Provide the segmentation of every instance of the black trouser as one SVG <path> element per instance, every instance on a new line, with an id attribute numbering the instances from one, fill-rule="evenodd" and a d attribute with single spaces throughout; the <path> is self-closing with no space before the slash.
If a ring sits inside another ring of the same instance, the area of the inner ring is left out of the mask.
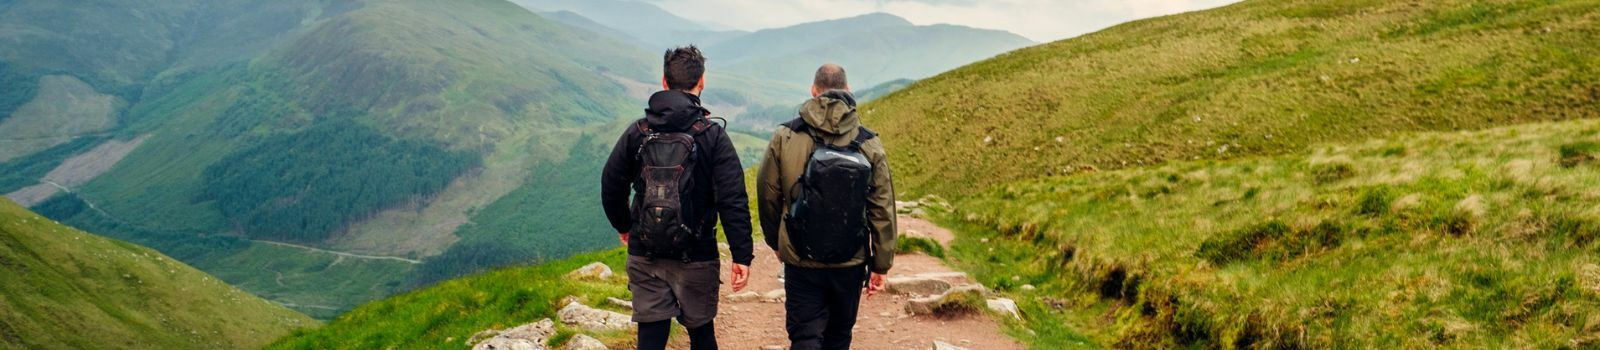
<path id="1" fill-rule="evenodd" d="M 786 312 L 786 326 L 793 350 L 850 349 L 852 334 L 861 301 L 861 294 L 867 274 L 864 267 L 829 269 L 811 269 L 785 264 Z"/>
<path id="2" fill-rule="evenodd" d="M 671 320 L 639 323 L 637 350 L 661 350 L 666 348 L 670 334 Z M 718 349 L 713 323 L 709 323 L 696 328 L 688 329 L 691 350 L 714 350 Z"/>

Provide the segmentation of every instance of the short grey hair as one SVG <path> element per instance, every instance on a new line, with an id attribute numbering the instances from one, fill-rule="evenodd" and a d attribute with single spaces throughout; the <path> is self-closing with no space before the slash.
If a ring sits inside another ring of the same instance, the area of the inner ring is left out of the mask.
<path id="1" fill-rule="evenodd" d="M 848 85 L 847 77 L 844 68 L 836 64 L 831 63 L 822 65 L 817 71 L 814 80 L 814 85 L 823 90 L 840 90 L 847 89 Z"/>

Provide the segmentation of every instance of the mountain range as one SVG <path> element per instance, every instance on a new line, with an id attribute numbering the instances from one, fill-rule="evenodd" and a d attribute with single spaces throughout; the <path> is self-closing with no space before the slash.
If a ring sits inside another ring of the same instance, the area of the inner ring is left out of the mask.
<path id="1" fill-rule="evenodd" d="M 1600 124 L 1600 97 L 1599 2 L 1506 0 L 1428 2 L 1256 0 L 1205 11 L 1132 22 L 1081 37 L 1030 47 L 1007 34 L 945 25 L 919 26 L 892 15 L 876 14 L 746 33 L 723 31 L 639 2 L 461 1 L 139 1 L 92 5 L 34 0 L 0 1 L 0 191 L 23 206 L 0 200 L 0 346 L 35 348 L 254 348 L 318 318 L 338 320 L 276 341 L 275 348 L 461 347 L 470 333 L 551 315 L 564 295 L 626 296 L 616 283 L 566 283 L 560 275 L 595 259 L 617 267 L 623 256 L 599 213 L 593 178 L 617 131 L 638 116 L 641 100 L 656 88 L 659 49 L 702 39 L 713 66 L 705 101 L 730 124 L 744 160 L 759 157 L 764 127 L 790 117 L 820 59 L 843 63 L 868 101 L 859 112 L 890 148 L 900 197 L 942 196 L 956 209 L 924 212 L 957 232 L 943 259 L 998 295 L 1015 299 L 1021 311 L 1008 333 L 1034 348 L 1594 347 L 1600 342 L 1600 212 L 1596 211 Z M 655 37 L 664 22 L 690 33 Z M 466 277 L 457 277 L 502 266 L 527 265 Z"/>
<path id="2" fill-rule="evenodd" d="M 267 3 L 236 1 L 141 2 L 97 5 L 21 0 L 0 5 L 0 93 L 0 193 L 63 223 L 157 249 L 246 290 L 320 318 L 331 318 L 362 302 L 491 267 L 532 263 L 613 246 L 597 204 L 593 178 L 616 130 L 640 115 L 640 103 L 658 84 L 659 49 L 650 42 L 696 42 L 699 35 L 795 37 L 807 28 L 749 33 L 713 30 L 643 3 L 473 0 L 457 2 L 296 0 Z M 774 78 L 714 65 L 705 101 L 720 116 L 736 121 L 733 136 L 747 162 L 760 157 L 762 127 L 779 121 L 739 116 L 803 101 L 809 79 Z M 909 32 L 928 30 L 884 14 L 827 24 L 875 23 Z M 864 45 L 850 60 L 892 55 L 886 46 Z M 796 48 L 794 52 L 727 55 L 774 60 L 810 49 Z M 962 37 L 936 35 L 918 39 L 931 48 Z M 930 60 L 922 69 L 950 68 L 967 62 Z M 745 40 L 727 46 L 770 50 Z M 807 77 L 814 67 L 784 67 Z"/>

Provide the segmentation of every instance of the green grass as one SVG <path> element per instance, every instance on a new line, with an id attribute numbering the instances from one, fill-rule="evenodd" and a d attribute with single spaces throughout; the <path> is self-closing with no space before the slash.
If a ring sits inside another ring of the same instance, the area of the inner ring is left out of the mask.
<path id="1" fill-rule="evenodd" d="M 224 282 L 266 299 L 319 319 L 330 319 L 368 301 L 385 297 L 401 290 L 414 265 L 400 261 L 346 258 L 325 253 L 259 243 L 232 236 L 194 234 L 181 231 L 164 231 L 106 217 L 74 194 L 56 196 L 33 207 L 38 213 L 80 228 L 107 233 L 108 237 L 130 241 L 148 247 L 157 248 L 165 254 L 203 270 Z"/>
<path id="2" fill-rule="evenodd" d="M 1131 22 L 1092 34 L 1011 52 L 921 81 L 863 106 L 865 123 L 880 132 L 895 158 L 898 188 L 911 194 L 968 195 L 1011 181 L 1200 159 L 1222 159 L 1301 152 L 1312 144 L 1360 140 L 1411 131 L 1478 129 L 1527 122 L 1600 117 L 1600 46 L 1592 38 L 1599 36 L 1600 2 L 1526 0 L 1401 2 L 1361 0 L 1250 0 L 1217 9 Z"/>
<path id="3" fill-rule="evenodd" d="M 1565 167 L 1573 167 L 1595 162 L 1600 154 L 1600 143 L 1589 141 L 1565 144 L 1559 148 L 1560 156 L 1560 164 Z"/>
<path id="4" fill-rule="evenodd" d="M 988 286 L 1019 296 L 1027 320 L 1014 324 L 1013 334 L 1038 349 L 1085 343 L 1109 347 L 1158 348 L 1181 347 L 1262 348 L 1394 347 L 1580 348 L 1600 346 L 1600 213 L 1597 168 L 1560 166 L 1574 143 L 1600 141 L 1600 121 L 1576 121 L 1508 127 L 1472 132 L 1401 134 L 1396 139 L 1316 146 L 1306 153 L 1216 161 L 1194 161 L 1009 183 L 955 202 L 959 210 L 944 221 L 962 232 L 948 256 Z M 1349 169 L 1337 178 L 1323 175 L 1329 158 Z M 1021 283 L 1039 287 L 1033 292 L 1019 290 Z"/>
<path id="5" fill-rule="evenodd" d="M 594 261 L 604 262 L 620 273 L 626 255 L 620 248 L 607 251 L 585 254 L 536 266 L 503 269 L 457 279 L 361 306 L 318 329 L 296 332 L 266 348 L 275 349 L 467 349 L 465 342 L 471 335 L 486 329 L 504 329 L 546 318 L 555 318 L 561 299 L 567 296 L 579 296 L 585 304 L 602 308 L 615 308 L 604 302 L 606 297 L 630 298 L 624 279 L 618 278 L 608 281 L 571 281 L 563 277 L 567 272 Z M 615 348 L 631 348 L 631 333 L 594 335 Z M 558 322 L 558 327 L 562 334 L 557 340 L 564 339 L 577 331 Z"/>
<path id="6" fill-rule="evenodd" d="M 897 237 L 896 244 L 896 252 L 906 253 L 913 252 L 919 252 L 934 257 L 941 258 L 945 258 L 945 251 L 944 247 L 934 240 L 926 237 L 918 237 L 903 236 Z"/>
<path id="7" fill-rule="evenodd" d="M 0 348 L 55 349 L 206 349 L 259 347 L 295 329 L 319 324 L 310 318 L 250 294 L 151 249 L 78 231 L 33 213 L 9 201 L 0 198 L 0 280 L 6 287 L 0 289 Z"/>

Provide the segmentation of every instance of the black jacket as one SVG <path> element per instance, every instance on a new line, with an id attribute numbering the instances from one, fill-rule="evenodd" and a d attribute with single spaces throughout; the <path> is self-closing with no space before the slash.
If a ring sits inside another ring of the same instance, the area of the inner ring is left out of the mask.
<path id="1" fill-rule="evenodd" d="M 695 136 L 698 157 L 693 169 L 691 190 L 683 209 L 688 226 L 702 238 L 690 248 L 689 257 L 692 261 L 717 260 L 716 227 L 720 216 L 735 263 L 747 265 L 753 260 L 751 223 L 743 169 L 738 154 L 724 128 L 714 124 Z M 631 209 L 639 204 L 637 199 L 630 201 L 630 195 L 636 193 L 641 169 L 636 154 L 646 135 L 632 122 L 616 143 L 602 173 L 601 202 L 608 219 L 617 232 L 631 232 L 634 225 Z M 695 122 L 704 120 L 710 113 L 702 107 L 698 96 L 670 90 L 656 93 L 650 98 L 644 121 L 655 132 L 677 132 L 689 130 Z M 637 246 L 629 246 L 629 255 L 644 256 L 643 249 Z"/>

